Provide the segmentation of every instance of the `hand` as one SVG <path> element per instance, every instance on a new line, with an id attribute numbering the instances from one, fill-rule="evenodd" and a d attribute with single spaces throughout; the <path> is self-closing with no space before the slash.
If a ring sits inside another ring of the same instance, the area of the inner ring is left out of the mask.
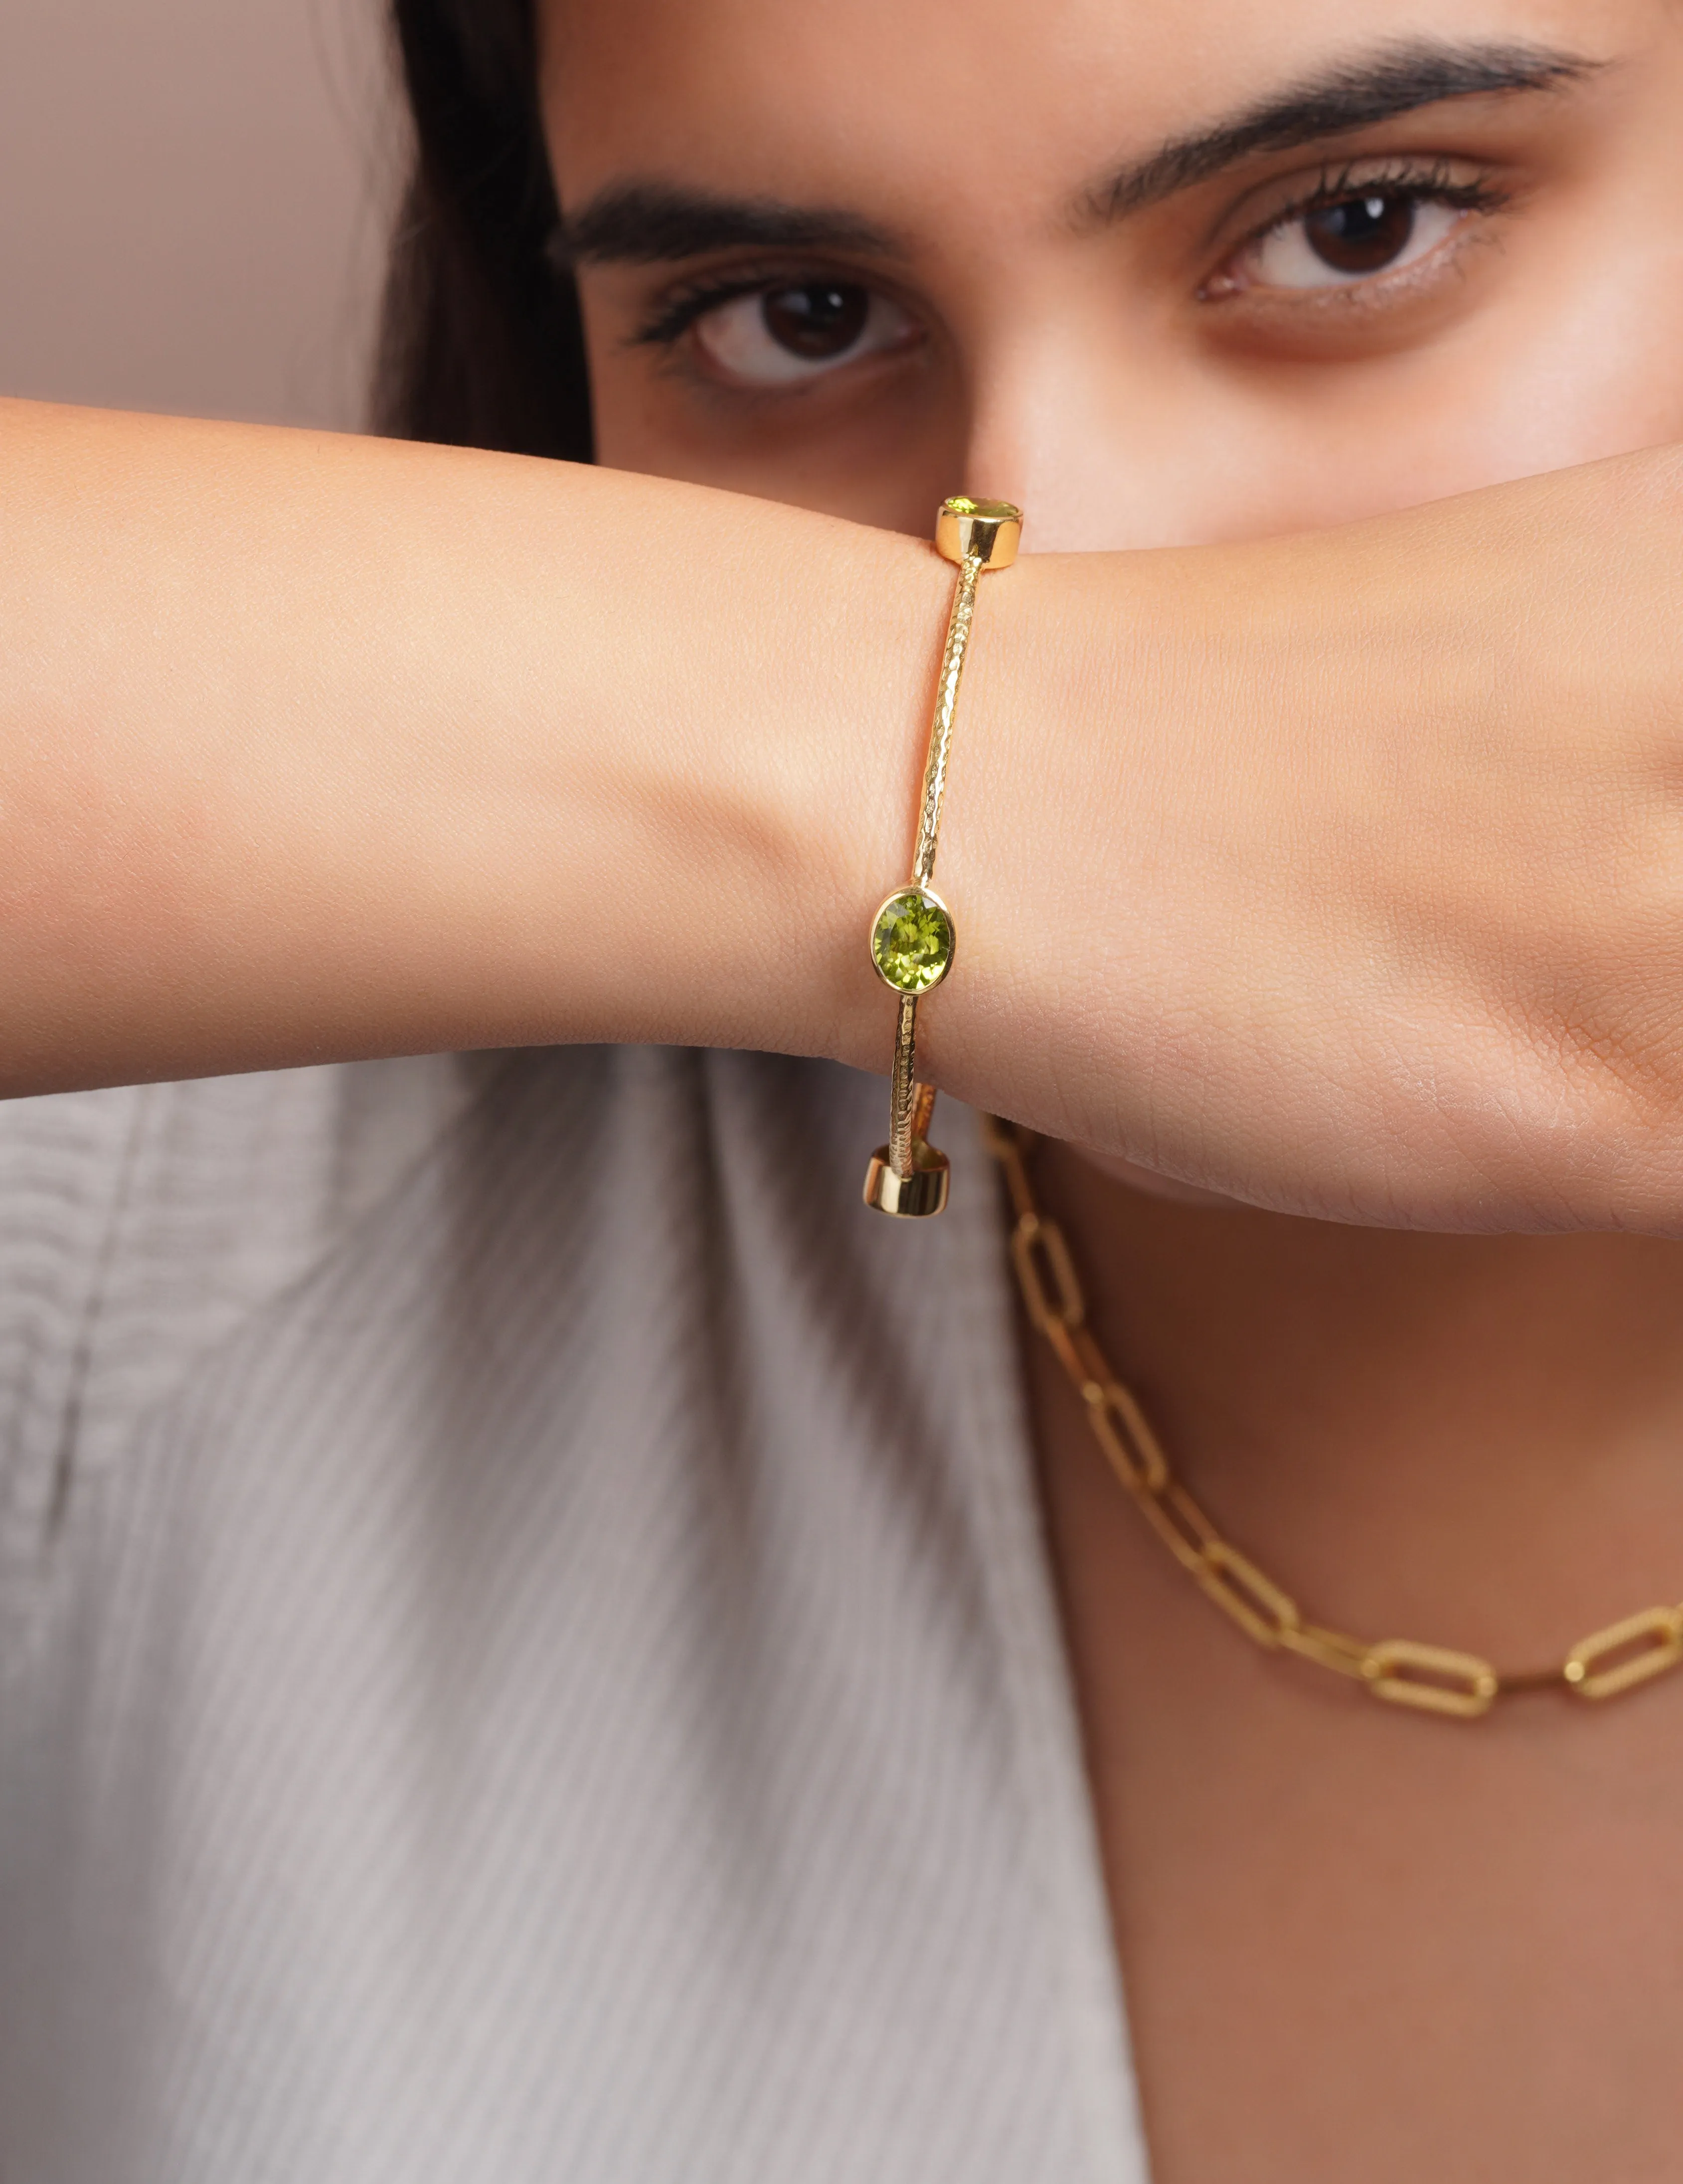
<path id="1" fill-rule="evenodd" d="M 1462 1229 L 1621 1228 L 1683 1234 L 1683 459 L 1663 450 L 1498 488 L 1346 530 L 1269 543 L 1141 556 L 1026 559 L 984 602 L 949 797 L 940 880 L 962 916 L 963 972 L 924 1013 L 926 1064 L 953 1090 L 1057 1135 L 1251 1202 L 1339 1220 Z"/>

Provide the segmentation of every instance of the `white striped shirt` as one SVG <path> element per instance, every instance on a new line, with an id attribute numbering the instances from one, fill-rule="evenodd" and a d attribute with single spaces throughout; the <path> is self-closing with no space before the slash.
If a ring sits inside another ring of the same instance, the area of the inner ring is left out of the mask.
<path id="1" fill-rule="evenodd" d="M 1103 1895 L 1028 1453 L 995 1195 L 969 1117 L 944 1108 L 955 1206 L 921 1228 L 874 1220 L 858 1202 L 861 1158 L 880 1132 L 882 1086 L 823 1064 L 684 1051 L 578 1050 L 366 1065 L 41 1099 L 0 1107 L 0 2180 L 16 2184 L 1135 2184 L 1146 2176 Z"/>

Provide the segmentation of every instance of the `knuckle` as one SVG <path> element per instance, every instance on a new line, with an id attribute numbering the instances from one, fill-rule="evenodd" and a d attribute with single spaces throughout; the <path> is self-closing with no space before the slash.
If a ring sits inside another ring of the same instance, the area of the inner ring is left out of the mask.
<path id="1" fill-rule="evenodd" d="M 1598 1136 L 1675 1130 L 1683 1118 L 1679 1099 L 1683 1089 L 1683 993 L 1677 996 L 1631 996 L 1617 1010 L 1580 998 L 1530 1008 L 1519 1020 L 1523 1056 L 1533 1077 L 1540 1079 L 1551 1112 L 1560 1110 Z"/>
<path id="2" fill-rule="evenodd" d="M 1510 1077 L 1503 1127 L 1519 1162 L 1536 1178 L 1531 1200 L 1548 1224 L 1674 1230 L 1683 1224 L 1683 974 L 1665 990 L 1626 990 L 1614 1002 L 1579 993 L 1535 998 L 1503 1011 Z"/>

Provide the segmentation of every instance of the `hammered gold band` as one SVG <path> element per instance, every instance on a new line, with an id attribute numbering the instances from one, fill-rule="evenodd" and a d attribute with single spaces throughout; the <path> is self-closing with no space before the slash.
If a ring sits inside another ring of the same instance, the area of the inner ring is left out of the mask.
<path id="1" fill-rule="evenodd" d="M 918 999 L 942 981 L 952 967 L 957 940 L 950 911 L 931 886 L 958 696 L 974 617 L 977 584 L 983 571 L 1009 567 L 1018 556 L 1022 512 L 1008 503 L 954 497 L 943 504 L 937 515 L 936 549 L 958 568 L 926 758 L 911 880 L 885 900 L 873 919 L 869 950 L 875 970 L 901 1000 L 891 1089 L 891 1136 L 870 1160 L 864 1191 L 866 1205 L 891 1215 L 909 1218 L 940 1213 L 947 1201 L 948 1162 L 926 1139 L 936 1097 L 934 1087 L 918 1083 L 914 1064 Z"/>

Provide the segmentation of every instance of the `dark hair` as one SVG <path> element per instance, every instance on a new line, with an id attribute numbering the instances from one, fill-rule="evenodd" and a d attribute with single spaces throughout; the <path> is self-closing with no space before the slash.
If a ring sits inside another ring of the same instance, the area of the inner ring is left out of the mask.
<path id="1" fill-rule="evenodd" d="M 376 428 L 399 437 L 588 461 L 593 454 L 589 391 L 575 283 L 548 254 L 558 217 L 538 98 L 535 0 L 392 0 L 392 21 L 414 125 L 414 163 L 393 241 L 384 307 L 374 402 Z"/>

